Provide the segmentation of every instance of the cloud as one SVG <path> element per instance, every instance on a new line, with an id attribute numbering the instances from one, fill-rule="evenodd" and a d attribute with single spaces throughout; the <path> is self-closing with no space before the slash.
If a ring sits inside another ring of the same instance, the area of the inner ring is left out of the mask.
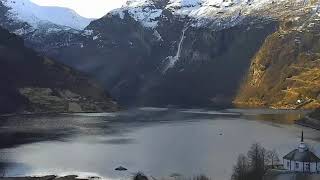
<path id="1" fill-rule="evenodd" d="M 70 8 L 74 10 L 79 14 L 84 17 L 93 18 L 99 18 L 103 16 L 112 10 L 120 7 L 124 4 L 125 4 L 126 0 L 30 0 L 33 2 L 39 5 L 44 6 L 54 6 L 65 7 Z"/>

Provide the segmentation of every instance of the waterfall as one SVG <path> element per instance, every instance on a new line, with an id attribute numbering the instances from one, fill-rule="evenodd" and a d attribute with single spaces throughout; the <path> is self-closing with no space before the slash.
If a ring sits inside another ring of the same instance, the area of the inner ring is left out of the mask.
<path id="1" fill-rule="evenodd" d="M 184 39 L 185 39 L 185 33 L 189 27 L 190 26 L 186 26 L 182 31 L 182 35 L 179 42 L 178 47 L 178 48 L 175 58 L 178 60 L 180 58 L 181 52 L 182 47 Z"/>
<path id="2" fill-rule="evenodd" d="M 164 70 L 164 73 L 169 69 L 173 67 L 174 67 L 174 66 L 179 59 L 181 55 L 182 48 L 185 37 L 185 33 L 188 29 L 191 26 L 187 25 L 183 28 L 181 37 L 179 42 L 177 51 L 175 56 L 170 56 L 165 59 L 169 61 L 167 64 L 167 65 Z"/>

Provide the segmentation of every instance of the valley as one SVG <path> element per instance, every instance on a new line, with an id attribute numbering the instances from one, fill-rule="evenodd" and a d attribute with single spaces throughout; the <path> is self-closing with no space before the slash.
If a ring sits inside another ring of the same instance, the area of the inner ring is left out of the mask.
<path id="1" fill-rule="evenodd" d="M 279 155 L 281 161 L 288 152 L 320 154 L 320 0 L 128 0 L 121 6 L 108 12 L 102 17 L 91 19 L 77 14 L 76 8 L 65 1 L 70 7 L 42 6 L 31 0 L 0 0 L 0 137 L 0 180 L 17 180 L 133 179 L 134 174 L 141 171 L 148 176 L 137 180 L 159 179 L 178 180 L 206 180 L 210 177 L 223 180 L 242 180 L 232 176 L 237 173 L 237 167 L 243 167 L 249 177 L 255 180 L 265 177 L 274 180 L 292 179 L 293 174 L 297 180 L 318 179 L 318 174 L 310 174 L 306 177 L 298 173 L 300 161 L 310 172 L 310 162 L 314 163 L 315 171 L 319 172 L 316 155 L 306 161 L 298 159 L 293 172 L 290 158 L 276 164 L 270 163 L 270 155 Z M 255 155 L 262 157 L 262 168 L 253 162 L 248 149 L 255 145 L 266 148 Z M 72 5 L 90 6 L 85 0 Z M 89 1 L 97 7 L 104 1 Z M 262 171 L 255 177 L 257 169 Z"/>

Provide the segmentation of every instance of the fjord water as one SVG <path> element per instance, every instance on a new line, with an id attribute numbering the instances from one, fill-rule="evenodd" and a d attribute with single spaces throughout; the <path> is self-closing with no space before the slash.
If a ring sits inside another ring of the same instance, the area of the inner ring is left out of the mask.
<path id="1" fill-rule="evenodd" d="M 292 122 L 302 116 L 304 112 L 299 111 L 255 110 L 233 109 L 217 111 L 211 111 L 200 109 L 172 109 L 150 108 L 138 108 L 115 113 L 89 114 L 32 115 L 26 116 L 2 117 L 0 123 L 0 152 L 1 164 L 5 170 L 7 176 L 41 175 L 54 174 L 60 175 L 77 174 L 96 175 L 108 178 L 119 178 L 130 177 L 132 173 L 140 171 L 155 177 L 167 177 L 173 174 L 180 174 L 186 176 L 204 174 L 215 179 L 230 179 L 233 166 L 236 162 L 237 156 L 241 153 L 246 153 L 252 143 L 258 142 L 269 149 L 276 149 L 281 157 L 296 147 L 298 143 L 301 130 L 304 130 L 306 142 L 310 144 L 317 154 L 320 154 L 320 132 L 315 130 L 296 125 Z M 120 165 L 128 168 L 128 172 L 118 172 L 113 170 Z"/>

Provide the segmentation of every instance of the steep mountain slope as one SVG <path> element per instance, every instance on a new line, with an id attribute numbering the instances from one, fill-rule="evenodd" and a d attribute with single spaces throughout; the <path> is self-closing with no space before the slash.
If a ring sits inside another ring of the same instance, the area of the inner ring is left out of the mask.
<path id="1" fill-rule="evenodd" d="M 45 31 L 37 31 L 23 36 L 28 46 L 32 47 L 45 54 L 82 71 L 89 72 L 102 82 L 111 92 L 112 96 L 126 104 L 152 105 L 168 105 L 168 104 L 193 106 L 198 105 L 231 105 L 234 99 L 237 104 L 293 108 L 317 106 L 316 93 L 318 82 L 309 75 L 316 73 L 317 69 L 309 70 L 302 68 L 306 62 L 309 69 L 319 66 L 316 60 L 312 65 L 311 58 L 302 55 L 307 54 L 311 51 L 314 56 L 318 53 L 316 40 L 318 31 L 307 29 L 317 23 L 319 4 L 319 0 L 281 0 L 277 1 L 263 0 L 129 0 L 126 5 L 109 13 L 100 19 L 94 21 L 82 31 L 76 31 L 64 30 L 52 33 Z M 315 86 L 295 85 L 291 88 L 306 87 L 310 90 L 304 90 L 295 98 L 285 98 L 277 93 L 290 88 L 292 83 L 287 83 L 285 78 L 275 79 L 283 76 L 282 72 L 293 77 L 305 82 L 309 82 Z M 262 86 L 246 93 L 247 86 L 251 80 L 261 78 L 250 75 L 257 71 L 256 64 L 270 63 L 275 66 L 267 66 L 264 70 L 270 68 L 261 82 Z M 301 61 L 294 74 L 281 70 L 296 61 Z M 296 36 L 300 36 L 304 49 L 297 51 L 292 44 Z M 292 50 L 299 54 L 300 59 L 286 54 Z M 293 106 L 292 101 L 302 102 L 297 106 Z M 277 38 L 280 33 L 286 40 Z M 275 84 L 279 85 L 271 91 Z M 238 91 L 241 85 L 243 90 Z M 6 23 L 5 28 L 10 29 Z"/>
<path id="2" fill-rule="evenodd" d="M 87 76 L 77 72 L 70 68 L 57 63 L 47 58 L 42 57 L 33 51 L 24 47 L 23 40 L 17 36 L 9 33 L 9 32 L 0 28 L 0 103 L 0 113 L 27 112 L 77 112 L 88 111 L 92 112 L 109 111 L 117 110 L 117 106 L 106 92 L 94 82 L 90 80 Z"/>
<path id="3" fill-rule="evenodd" d="M 261 48 L 252 61 L 248 76 L 241 89 L 235 101 L 238 105 L 270 106 L 276 108 L 294 109 L 297 108 L 315 108 L 320 107 L 320 50 L 319 33 L 320 27 L 319 23 L 320 19 L 318 10 L 313 8 L 305 8 L 288 15 L 281 19 L 281 25 L 278 31 L 269 36 Z"/>

